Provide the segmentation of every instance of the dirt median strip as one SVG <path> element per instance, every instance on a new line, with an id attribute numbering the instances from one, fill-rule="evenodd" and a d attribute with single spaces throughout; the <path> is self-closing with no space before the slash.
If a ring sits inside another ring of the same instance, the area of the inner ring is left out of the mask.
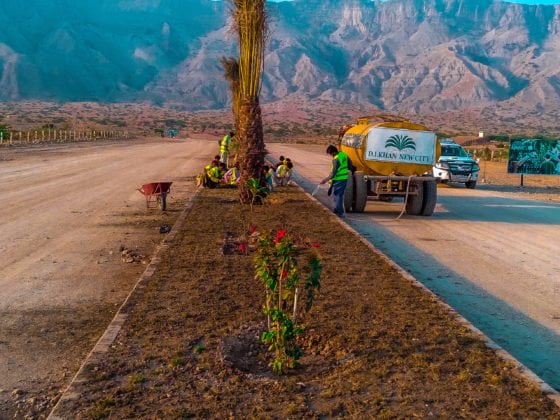
<path id="1" fill-rule="evenodd" d="M 74 377 L 62 394 L 60 398 L 49 414 L 48 419 L 60 419 L 57 413 L 62 405 L 71 400 L 79 398 L 80 392 L 77 388 L 79 384 L 87 380 L 87 369 L 101 359 L 110 348 L 127 319 L 126 307 L 131 297 L 135 292 L 143 287 L 145 282 L 154 274 L 160 261 L 160 253 L 164 252 L 173 242 L 177 233 L 181 228 L 200 190 L 196 190 L 175 222 L 171 230 L 155 251 L 149 265 L 140 277 L 122 304 L 103 334 L 89 354 L 87 356 Z"/>
<path id="2" fill-rule="evenodd" d="M 539 387 L 554 403 L 560 407 L 560 393 L 547 383 L 531 370 L 481 331 L 449 305 L 440 299 L 437 295 L 408 272 L 401 267 L 388 256 L 377 248 L 344 220 L 340 218 L 336 218 L 340 225 L 360 239 L 366 246 L 379 255 L 391 266 L 397 270 L 403 277 L 409 280 L 439 301 L 440 304 L 450 312 L 455 319 L 466 327 L 483 340 L 489 348 L 495 350 L 497 354 L 505 360 L 514 364 L 519 368 L 519 372 L 525 379 Z M 296 184 L 301 191 L 311 200 L 324 207 L 324 204 L 298 184 Z"/>
<path id="3" fill-rule="evenodd" d="M 219 416 L 277 417 L 364 416 L 389 417 L 433 416 L 444 417 L 519 417 L 560 418 L 560 411 L 540 389 L 521 375 L 517 366 L 502 359 L 434 297 L 405 276 L 351 232 L 335 222 L 329 212 L 295 188 L 283 188 L 272 195 L 266 206 L 256 206 L 253 212 L 238 203 L 235 190 L 203 190 L 171 243 L 159 255 L 159 263 L 153 274 L 131 296 L 126 305 L 127 318 L 107 352 L 87 365 L 72 390 L 76 397 L 61 400 L 51 418 L 154 417 Z M 254 278 L 252 258 L 242 255 L 222 255 L 222 245 L 226 233 L 242 234 L 251 223 L 263 229 L 282 229 L 320 243 L 324 266 L 324 278 L 316 306 L 305 321 L 306 331 L 300 343 L 305 353 L 301 367 L 289 375 L 278 377 L 271 375 L 256 356 L 265 354 L 256 349 L 243 354 L 245 366 L 225 363 L 224 349 L 233 337 L 253 337 L 263 319 L 262 311 L 263 293 Z"/>

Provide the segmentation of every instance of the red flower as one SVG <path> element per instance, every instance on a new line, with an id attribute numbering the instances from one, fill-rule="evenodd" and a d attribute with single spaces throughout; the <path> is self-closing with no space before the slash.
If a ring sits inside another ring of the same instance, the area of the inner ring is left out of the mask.
<path id="1" fill-rule="evenodd" d="M 284 279 L 284 278 L 288 277 L 288 271 L 286 270 L 282 270 L 280 277 L 280 279 Z"/>
<path id="2" fill-rule="evenodd" d="M 320 244 L 315 242 L 316 243 L 312 243 L 312 247 L 315 248 L 320 248 Z"/>
<path id="3" fill-rule="evenodd" d="M 251 234 L 255 233 L 257 231 L 257 227 L 256 225 L 252 225 L 251 227 L 250 225 L 248 232 Z"/>
<path id="4" fill-rule="evenodd" d="M 244 253 L 246 253 L 247 249 L 247 246 L 245 244 L 241 244 L 240 246 L 239 244 L 239 250 Z"/>
<path id="5" fill-rule="evenodd" d="M 275 240 L 274 239 L 275 243 L 276 243 L 280 242 L 284 237 L 286 235 L 287 231 L 283 229 L 279 229 L 277 232 L 277 234 Z"/>

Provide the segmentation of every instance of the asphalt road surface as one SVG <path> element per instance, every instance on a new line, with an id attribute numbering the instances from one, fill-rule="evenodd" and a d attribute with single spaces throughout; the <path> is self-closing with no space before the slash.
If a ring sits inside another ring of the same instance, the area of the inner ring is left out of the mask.
<path id="1" fill-rule="evenodd" d="M 470 190 L 461 186 L 451 187 L 442 186 L 438 191 L 438 204 L 432 217 L 405 216 L 400 220 L 395 220 L 402 208 L 402 201 L 390 203 L 369 202 L 364 214 L 347 214 L 347 221 L 365 237 L 448 303 L 490 337 L 554 387 L 560 390 L 560 204 L 548 202 L 523 199 L 518 196 L 485 190 Z M 301 184 L 310 192 L 330 171 L 330 159 L 325 153 L 325 147 L 274 144 L 267 146 L 273 156 L 283 155 L 292 159 Z M 322 189 L 317 196 L 320 200 L 330 205 L 330 200 Z"/>
<path id="2" fill-rule="evenodd" d="M 145 262 L 161 239 L 159 227 L 162 222 L 172 222 L 182 209 L 182 205 L 194 189 L 193 177 L 216 151 L 215 142 L 184 140 L 166 141 L 159 138 L 137 142 L 98 145 L 86 144 L 12 150 L 0 149 L 0 179 L 2 202 L 0 209 L 0 292 L 0 419 L 14 414 L 14 403 L 30 400 L 29 396 L 37 396 L 33 404 L 49 404 L 40 400 L 45 395 L 55 395 L 59 387 L 69 380 L 83 357 L 91 348 L 144 269 L 142 262 L 130 264 L 122 263 L 121 248 L 136 250 Z M 147 211 L 144 198 L 136 189 L 144 183 L 166 180 L 174 181 L 166 215 L 155 209 Z"/>

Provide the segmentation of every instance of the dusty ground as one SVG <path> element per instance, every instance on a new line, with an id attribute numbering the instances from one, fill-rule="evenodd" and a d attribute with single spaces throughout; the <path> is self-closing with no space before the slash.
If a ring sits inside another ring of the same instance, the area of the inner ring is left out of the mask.
<path id="1" fill-rule="evenodd" d="M 480 161 L 481 170 L 480 176 L 483 181 L 479 189 L 504 193 L 510 196 L 514 197 L 547 201 L 560 201 L 560 176 L 524 175 L 524 187 L 520 187 L 521 182 L 520 175 L 512 174 L 507 174 L 507 161 L 498 162 L 496 161 Z"/>
<path id="2" fill-rule="evenodd" d="M 406 216 L 399 221 L 394 220 L 402 208 L 402 203 L 385 203 L 369 202 L 365 214 L 349 214 L 349 222 L 373 243 L 457 309 L 466 317 L 554 386 L 560 389 L 560 267 L 558 263 L 560 244 L 558 237 L 560 221 L 560 206 L 535 193 L 496 191 L 496 185 L 470 191 L 462 186 L 439 188 L 437 212 L 430 218 Z M 282 154 L 293 159 L 297 171 L 313 184 L 329 173 L 330 163 L 322 148 L 315 146 L 294 146 L 270 145 L 269 149 L 276 155 Z M 322 192 L 319 197 L 328 202 L 326 195 Z M 556 192 L 555 201 L 560 193 Z"/>
<path id="3" fill-rule="evenodd" d="M 157 271 L 142 290 L 135 293 L 126 309 L 128 320 L 103 360 L 89 368 L 85 380 L 78 385 L 78 398 L 66 404 L 56 414 L 66 418 L 188 418 L 302 418 L 347 417 L 404 418 L 433 416 L 443 418 L 560 418 L 559 408 L 519 377 L 512 366 L 504 362 L 460 324 L 429 295 L 406 280 L 354 236 L 337 224 L 330 215 L 292 187 L 275 193 L 269 205 L 258 207 L 251 214 L 247 206 L 239 206 L 235 190 L 205 190 L 198 199 L 170 249 L 163 255 Z M 306 332 L 300 342 L 306 354 L 299 369 L 283 377 L 276 377 L 261 370 L 258 356 L 246 355 L 253 358 L 253 369 L 222 362 L 224 343 L 240 333 L 249 338 L 255 334 L 245 328 L 263 321 L 261 306 L 264 300 L 263 292 L 254 278 L 252 258 L 240 255 L 222 256 L 222 244 L 227 231 L 240 235 L 253 223 L 265 230 L 282 228 L 320 243 L 324 269 L 321 289 L 312 312 L 306 317 Z"/>
<path id="4" fill-rule="evenodd" d="M 193 177 L 214 150 L 214 142 L 192 141 L 169 142 L 158 139 L 148 139 L 143 141 L 99 145 L 85 144 L 0 150 L 0 180 L 4 205 L 0 209 L 0 273 L 0 397 L 0 418 L 10 417 L 14 414 L 45 413 L 61 387 L 73 375 L 82 359 L 92 347 L 144 268 L 143 262 L 147 261 L 162 237 L 159 231 L 161 224 L 172 224 L 193 188 Z M 136 190 L 142 183 L 169 180 L 174 182 L 167 212 L 163 213 L 155 209 L 146 211 L 144 197 Z M 121 248 L 136 251 L 138 263 L 126 263 L 122 261 Z"/>

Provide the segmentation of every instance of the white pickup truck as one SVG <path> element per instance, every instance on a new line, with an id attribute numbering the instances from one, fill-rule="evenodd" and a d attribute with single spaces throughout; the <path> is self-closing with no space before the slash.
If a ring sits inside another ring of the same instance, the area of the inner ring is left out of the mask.
<path id="1" fill-rule="evenodd" d="M 441 156 L 433 169 L 433 176 L 439 179 L 441 183 L 456 182 L 465 184 L 467 188 L 475 189 L 480 169 L 478 163 L 459 145 L 449 139 L 440 139 L 441 149 Z"/>

